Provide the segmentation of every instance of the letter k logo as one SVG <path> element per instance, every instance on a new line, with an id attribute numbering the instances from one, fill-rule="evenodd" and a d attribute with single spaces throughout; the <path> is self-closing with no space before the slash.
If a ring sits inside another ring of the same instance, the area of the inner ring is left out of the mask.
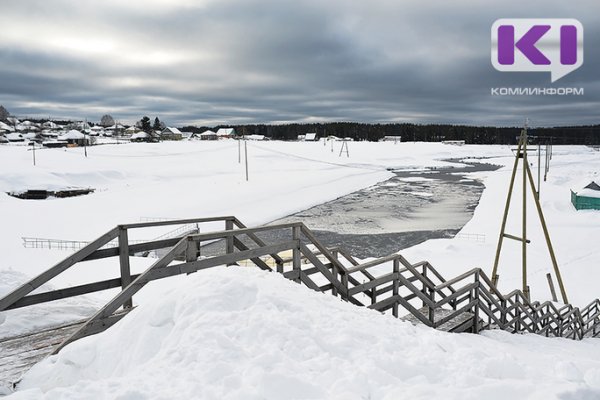
<path id="1" fill-rule="evenodd" d="M 548 25 L 536 25 L 529 29 L 515 44 L 515 30 L 514 26 L 507 25 L 498 27 L 498 62 L 502 65 L 513 65 L 515 57 L 515 47 L 520 50 L 527 59 L 534 65 L 550 65 L 551 61 L 534 45 L 552 28 Z"/>

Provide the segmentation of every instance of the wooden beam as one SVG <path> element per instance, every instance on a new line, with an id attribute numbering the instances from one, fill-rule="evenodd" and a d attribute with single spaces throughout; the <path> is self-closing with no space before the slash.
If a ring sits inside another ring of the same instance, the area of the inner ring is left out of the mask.
<path id="1" fill-rule="evenodd" d="M 270 271 L 273 269 L 261 259 L 257 257 L 249 259 L 261 269 Z M 247 246 L 236 237 L 233 237 L 234 246 L 239 250 L 242 251 L 250 250 Z"/>
<path id="2" fill-rule="evenodd" d="M 178 264 L 171 266 L 160 272 L 153 271 L 151 274 L 161 273 L 165 272 L 169 276 L 177 275 L 179 273 L 184 273 L 193 272 L 199 270 L 227 264 L 262 256 L 283 251 L 289 250 L 298 245 L 297 241 L 292 240 L 273 245 L 265 246 L 265 247 L 241 251 L 230 254 L 202 259 L 194 262 Z"/>
<path id="3" fill-rule="evenodd" d="M 303 255 L 311 262 L 313 266 L 317 268 L 326 279 L 333 285 L 337 292 L 345 296 L 350 296 L 350 295 L 343 286 L 341 281 L 332 273 L 329 270 L 310 250 L 306 245 L 300 243 L 300 249 Z"/>
<path id="4" fill-rule="evenodd" d="M 68 338 L 57 348 L 57 352 L 69 343 L 82 337 L 87 336 L 89 332 L 93 331 L 93 327 L 97 322 L 107 318 L 112 314 L 136 293 L 148 283 L 152 280 L 151 275 L 154 270 L 164 268 L 173 261 L 175 257 L 185 251 L 187 238 L 180 240 L 178 244 L 130 283 L 130 285 L 119 293 L 110 301 L 90 318 L 83 326 Z"/>
<path id="5" fill-rule="evenodd" d="M 257 244 L 257 245 L 263 247 L 267 244 L 263 241 L 257 236 L 252 232 L 247 232 L 246 235 Z M 247 229 L 247 226 L 245 225 L 240 221 L 236 218 L 234 217 L 233 221 L 236 226 L 241 229 Z M 270 256 L 275 259 L 275 260 L 277 264 L 281 264 L 283 265 L 284 263 L 281 258 L 276 254 L 271 254 Z"/>
<path id="6" fill-rule="evenodd" d="M 213 222 L 217 222 L 221 221 L 232 220 L 236 218 L 232 216 L 217 216 L 219 217 L 197 218 L 188 219 L 170 220 L 162 221 L 144 222 L 119 225 L 125 229 L 132 229 L 152 227 L 165 226 L 172 225 L 200 223 Z"/>
<path id="7" fill-rule="evenodd" d="M 107 280 L 61 289 L 25 296 L 7 308 L 7 310 L 19 308 L 42 303 L 68 298 L 90 293 L 116 288 L 121 287 L 121 278 L 115 278 L 113 279 Z M 135 275 L 132 275 L 132 279 L 138 278 L 139 274 Z"/>

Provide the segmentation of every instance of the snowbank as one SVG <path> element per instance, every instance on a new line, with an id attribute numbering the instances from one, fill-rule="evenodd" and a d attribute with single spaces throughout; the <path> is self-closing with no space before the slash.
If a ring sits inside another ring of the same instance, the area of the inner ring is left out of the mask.
<path id="1" fill-rule="evenodd" d="M 488 332 L 479 336 L 468 334 L 449 334 L 409 324 L 364 308 L 358 308 L 326 294 L 319 294 L 285 279 L 275 273 L 267 273 L 254 268 L 220 267 L 192 275 L 166 289 L 152 300 L 142 305 L 108 331 L 70 344 L 60 354 L 38 364 L 26 375 L 17 392 L 7 399 L 64 399 L 77 398 L 112 399 L 384 399 L 507 399 L 594 399 L 600 397 L 600 345 L 593 339 L 577 342 L 566 339 L 549 339 L 531 335 L 512 335 L 502 332 Z"/>
<path id="2" fill-rule="evenodd" d="M 575 210 L 570 201 L 570 188 L 583 181 L 589 182 L 600 178 L 600 154 L 584 146 L 555 146 L 546 183 L 541 179 L 541 203 L 558 263 L 570 303 L 581 307 L 600 297 L 598 282 L 600 275 L 598 268 L 600 260 L 600 249 L 597 244 L 600 224 L 600 212 L 592 210 Z M 483 241 L 467 239 L 469 235 L 452 239 L 441 239 L 431 240 L 409 249 L 403 250 L 402 254 L 411 261 L 428 260 L 446 277 L 455 276 L 471 268 L 480 267 L 491 276 L 513 160 L 491 158 L 489 162 L 507 165 L 498 171 L 483 174 L 475 173 L 470 177 L 481 179 L 486 186 L 472 219 L 462 228 L 461 233 L 478 235 Z M 529 191 L 527 214 L 528 221 L 527 236 L 531 241 L 528 247 L 528 282 L 533 300 L 552 300 L 546 274 L 551 272 L 560 301 L 560 294 L 552 264 L 532 196 Z M 521 243 L 505 238 L 499 265 L 499 287 L 504 294 L 521 287 Z M 521 170 L 519 166 L 506 232 L 521 237 L 522 195 Z M 537 183 L 537 162 L 533 162 L 532 171 Z M 538 159 L 531 157 L 530 162 Z"/>

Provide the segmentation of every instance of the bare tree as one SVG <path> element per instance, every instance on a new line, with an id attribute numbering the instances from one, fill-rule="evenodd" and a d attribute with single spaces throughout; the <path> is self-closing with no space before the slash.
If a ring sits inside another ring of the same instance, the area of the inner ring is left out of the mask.
<path id="1" fill-rule="evenodd" d="M 0 120 L 7 120 L 7 119 L 10 115 L 10 114 L 1 104 L 0 107 Z"/>
<path id="2" fill-rule="evenodd" d="M 107 127 L 115 125 L 115 122 L 112 116 L 110 115 L 105 115 L 101 117 L 100 125 Z"/>

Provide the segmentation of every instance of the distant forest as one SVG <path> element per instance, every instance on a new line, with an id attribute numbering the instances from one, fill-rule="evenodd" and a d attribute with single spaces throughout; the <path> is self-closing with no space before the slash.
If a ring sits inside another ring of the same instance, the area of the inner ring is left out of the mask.
<path id="1" fill-rule="evenodd" d="M 401 136 L 401 141 L 421 141 L 434 142 L 446 140 L 463 140 L 468 144 L 515 144 L 522 127 L 481 127 L 473 126 L 432 124 L 428 125 L 408 124 L 372 124 L 348 122 L 334 122 L 336 123 L 269 125 L 262 124 L 254 125 L 232 125 L 212 127 L 198 127 L 188 126 L 181 128 L 186 131 L 202 132 L 208 129 L 217 129 L 221 127 L 234 127 L 238 135 L 249 135 L 253 134 L 262 135 L 274 140 L 296 140 L 298 136 L 308 133 L 316 133 L 320 137 L 328 136 L 347 137 L 357 140 L 377 141 L 386 136 Z M 600 125 L 587 126 L 560 127 L 550 128 L 530 128 L 528 132 L 531 138 L 531 142 L 536 143 L 539 139 L 541 143 L 551 142 L 555 144 L 573 144 L 600 145 Z"/>

